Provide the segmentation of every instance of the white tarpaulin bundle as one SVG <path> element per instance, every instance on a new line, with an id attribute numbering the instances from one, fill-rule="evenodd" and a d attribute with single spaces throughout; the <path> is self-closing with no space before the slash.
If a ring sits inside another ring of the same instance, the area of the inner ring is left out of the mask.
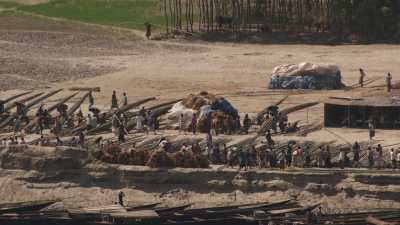
<path id="1" fill-rule="evenodd" d="M 170 109 L 167 115 L 167 118 L 172 122 L 173 126 L 179 126 L 179 123 L 181 114 L 183 114 L 183 117 L 185 126 L 187 126 L 189 125 L 194 113 L 197 113 L 197 111 L 192 109 L 187 108 L 181 103 L 183 102 L 178 102 Z"/>
<path id="2" fill-rule="evenodd" d="M 304 62 L 297 64 L 287 64 L 278 66 L 273 69 L 272 75 L 287 76 L 302 76 L 307 75 L 336 76 L 339 72 L 340 74 L 340 70 L 338 66 L 333 64 L 316 64 Z"/>

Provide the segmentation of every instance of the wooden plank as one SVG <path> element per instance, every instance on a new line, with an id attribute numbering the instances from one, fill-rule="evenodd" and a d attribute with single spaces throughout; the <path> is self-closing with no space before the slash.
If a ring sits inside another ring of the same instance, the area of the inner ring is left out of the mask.
<path id="1" fill-rule="evenodd" d="M 74 91 L 83 91 L 96 92 L 100 92 L 101 90 L 101 88 L 99 87 L 72 87 L 67 90 Z"/>
<path id="2" fill-rule="evenodd" d="M 121 218 L 140 219 L 158 218 L 160 216 L 153 210 L 139 210 L 137 211 L 120 212 L 114 213 L 110 213 L 110 216 L 114 218 Z"/>
<path id="3" fill-rule="evenodd" d="M 3 104 L 5 104 L 9 102 L 25 95 L 32 93 L 34 91 L 26 91 L 28 92 L 24 92 L 10 97 L 4 100 L 2 100 Z"/>
<path id="4" fill-rule="evenodd" d="M 73 93 L 73 94 L 62 99 L 58 102 L 47 108 L 47 110 L 49 113 L 57 109 L 58 106 L 63 104 L 65 103 L 77 95 L 80 92 L 77 92 Z"/>
<path id="5" fill-rule="evenodd" d="M 35 99 L 25 105 L 26 108 L 29 109 L 35 105 L 48 98 L 62 91 L 64 89 L 59 89 L 52 91 L 42 96 L 37 99 Z"/>
<path id="6" fill-rule="evenodd" d="M 330 99 L 346 100 L 349 101 L 360 101 L 364 99 L 360 98 L 357 98 L 343 97 L 327 97 Z"/>
<path id="7" fill-rule="evenodd" d="M 31 96 L 29 96 L 17 101 L 15 101 L 5 107 L 5 111 L 8 111 L 15 107 L 18 102 L 20 103 L 24 103 L 33 99 L 42 95 L 43 93 L 44 95 L 44 92 L 40 92 L 40 93 L 35 94 Z"/>
<path id="8" fill-rule="evenodd" d="M 75 103 L 72 107 L 68 109 L 67 114 L 68 118 L 69 117 L 74 113 L 75 113 L 76 109 L 77 111 L 81 105 L 90 94 L 90 92 L 85 93 L 81 98 L 80 98 L 78 102 Z"/>

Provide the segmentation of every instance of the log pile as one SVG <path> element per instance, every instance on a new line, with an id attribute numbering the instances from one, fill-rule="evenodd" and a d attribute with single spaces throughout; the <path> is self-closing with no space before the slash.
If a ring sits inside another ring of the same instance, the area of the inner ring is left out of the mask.
<path id="1" fill-rule="evenodd" d="M 320 130 L 324 127 L 324 125 L 323 121 L 316 121 L 318 122 L 313 122 L 315 123 L 308 124 L 300 128 L 300 129 L 297 133 L 298 136 L 302 136 L 304 137 L 313 132 Z"/>

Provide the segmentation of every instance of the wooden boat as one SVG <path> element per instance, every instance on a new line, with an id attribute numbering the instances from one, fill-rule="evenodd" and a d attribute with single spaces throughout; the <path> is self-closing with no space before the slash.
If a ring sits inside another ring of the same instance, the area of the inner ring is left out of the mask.
<path id="1" fill-rule="evenodd" d="M 129 204 L 126 208 L 126 209 L 128 212 L 131 211 L 144 210 L 148 209 L 152 209 L 156 207 L 156 206 L 160 204 L 160 202 L 156 203 L 153 203 L 141 205 L 135 206 L 129 206 Z"/>
<path id="2" fill-rule="evenodd" d="M 38 211 L 51 205 L 59 201 L 55 200 L 44 200 L 42 201 L 31 201 L 27 202 L 11 203 L 1 204 L 0 207 L 0 214 L 13 213 L 30 212 L 34 211 Z"/>
<path id="3" fill-rule="evenodd" d="M 211 219 L 207 219 L 193 218 L 192 220 L 180 221 L 176 221 L 170 220 L 163 223 L 161 224 L 164 225 L 254 225 L 252 224 L 257 225 L 259 224 L 252 221 L 248 221 L 238 218 L 223 218 Z"/>
<path id="4" fill-rule="evenodd" d="M 311 211 L 315 209 L 320 206 L 320 202 L 319 204 L 317 204 L 305 207 L 297 208 L 283 209 L 277 210 L 273 210 L 267 211 L 267 213 L 273 216 L 279 215 L 292 214 L 298 215 L 302 215 L 309 211 Z"/>
<path id="5" fill-rule="evenodd" d="M 175 214 L 178 215 L 190 215 L 195 216 L 201 214 L 207 213 L 228 212 L 231 210 L 239 210 L 243 209 L 245 210 L 249 208 L 265 207 L 265 209 L 274 209 L 277 207 L 283 207 L 292 201 L 290 200 L 285 200 L 277 202 L 270 203 L 272 202 L 266 202 L 247 204 L 229 206 L 215 207 L 205 208 L 195 209 L 185 210 Z"/>
<path id="6" fill-rule="evenodd" d="M 283 205 L 288 203 L 292 200 L 287 200 L 283 201 L 271 203 L 258 204 L 247 206 L 231 209 L 225 209 L 213 211 L 201 211 L 190 213 L 185 214 L 183 211 L 168 215 L 164 215 L 162 218 L 166 221 L 170 220 L 173 221 L 187 221 L 193 218 L 204 219 L 211 219 L 230 218 L 236 215 L 250 215 L 256 210 L 267 210 L 277 206 Z"/>
<path id="7" fill-rule="evenodd" d="M 160 215 L 167 215 L 174 214 L 174 213 L 182 211 L 191 206 L 191 204 L 185 204 L 187 205 L 182 205 L 174 207 L 169 207 L 155 208 L 154 211 L 158 213 Z"/>

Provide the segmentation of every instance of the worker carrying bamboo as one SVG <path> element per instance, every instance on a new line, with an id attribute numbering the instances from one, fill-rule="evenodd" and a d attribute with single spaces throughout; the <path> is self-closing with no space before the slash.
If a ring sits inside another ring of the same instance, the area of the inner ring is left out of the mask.
<path id="1" fill-rule="evenodd" d="M 114 109 L 114 108 L 118 108 L 118 100 L 116 95 L 116 91 L 114 90 L 112 95 L 111 104 L 111 108 Z"/>
<path id="2" fill-rule="evenodd" d="M 359 82 L 360 87 L 363 87 L 364 83 L 364 78 L 365 80 L 366 75 L 365 71 L 361 68 L 359 70 L 360 73 Z"/>
<path id="3" fill-rule="evenodd" d="M 152 25 L 150 23 L 146 22 L 145 25 L 146 34 L 145 34 L 147 39 L 149 40 L 151 36 L 151 34 L 152 30 L 151 32 L 152 26 L 151 28 Z"/>
<path id="4" fill-rule="evenodd" d="M 385 76 L 385 83 L 387 88 L 387 92 L 391 92 L 392 81 L 392 77 L 390 73 L 386 73 L 388 74 Z"/>

